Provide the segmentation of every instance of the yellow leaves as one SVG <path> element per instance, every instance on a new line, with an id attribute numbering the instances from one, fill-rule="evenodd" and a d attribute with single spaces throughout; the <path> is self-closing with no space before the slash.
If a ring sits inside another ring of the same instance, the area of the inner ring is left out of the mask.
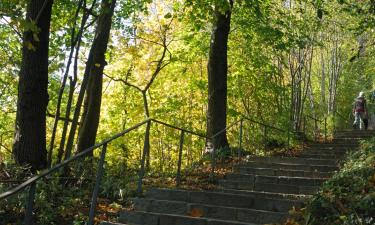
<path id="1" fill-rule="evenodd" d="M 26 48 L 31 51 L 36 51 L 36 46 L 31 42 L 33 41 L 25 41 L 25 43 L 24 43 Z M 36 42 L 40 42 L 40 40 L 38 36 L 38 33 L 37 32 L 33 32 L 32 35 L 33 40 Z"/>
<path id="2" fill-rule="evenodd" d="M 282 225 L 300 225 L 300 224 L 292 219 L 287 219 L 287 221 Z"/>
<path id="3" fill-rule="evenodd" d="M 333 200 L 335 197 L 334 192 L 333 194 L 332 190 L 326 190 L 322 193 L 322 197 L 323 196 L 329 200 L 329 201 L 333 201 Z"/>
<path id="4" fill-rule="evenodd" d="M 195 217 L 202 217 L 204 214 L 202 209 L 197 208 L 193 208 L 188 214 L 190 215 L 188 216 Z"/>
<path id="5" fill-rule="evenodd" d="M 344 221 L 348 218 L 344 215 L 341 215 L 339 218 Z"/>
<path id="6" fill-rule="evenodd" d="M 296 209 L 293 205 L 292 209 L 291 209 L 288 211 L 289 215 L 294 216 L 302 216 L 304 214 L 305 210 L 305 208 L 298 208 Z"/>
<path id="7" fill-rule="evenodd" d="M 25 43 L 25 47 L 29 50 L 34 51 L 36 51 L 36 47 L 29 41 L 26 41 Z"/>
<path id="8" fill-rule="evenodd" d="M 284 225 L 299 225 L 301 224 L 297 222 L 293 219 L 288 218 L 284 223 L 281 224 Z M 273 224 L 264 224 L 267 225 L 277 225 L 275 224 L 271 223 Z"/>
<path id="9" fill-rule="evenodd" d="M 97 63 L 95 63 L 95 67 L 100 68 L 101 64 Z"/>

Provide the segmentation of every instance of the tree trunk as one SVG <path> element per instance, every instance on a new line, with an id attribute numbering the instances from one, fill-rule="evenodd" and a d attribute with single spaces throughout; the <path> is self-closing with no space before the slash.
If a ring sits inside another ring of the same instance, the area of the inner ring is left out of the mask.
<path id="1" fill-rule="evenodd" d="M 82 17 L 79 33 L 77 35 L 77 41 L 76 45 L 73 69 L 74 70 L 73 74 L 73 78 L 70 78 L 69 92 L 66 106 L 65 117 L 70 118 L 70 115 L 73 102 L 74 94 L 78 78 L 78 69 L 79 53 L 82 41 L 82 37 L 86 24 L 86 23 L 90 16 L 88 12 L 85 12 Z M 80 99 L 84 97 L 82 93 L 82 97 L 80 92 L 84 93 L 86 88 L 87 78 L 88 71 L 89 70 L 85 69 L 84 77 L 82 83 L 76 106 L 79 106 L 79 107 L 75 109 L 73 119 L 71 124 L 71 128 L 68 139 L 67 146 L 65 153 L 65 158 L 70 157 L 71 147 L 69 148 L 67 147 L 72 145 L 74 139 L 75 129 L 78 123 L 78 119 L 80 111 Z M 60 144 L 58 151 L 57 163 L 60 163 L 64 154 L 64 150 L 68 128 L 68 121 L 65 121 L 62 132 Z M 96 1 L 94 1 L 91 6 L 91 10 L 96 5 Z M 86 65 L 90 65 L 91 62 L 90 57 Z M 74 132 L 72 141 L 70 138 L 70 134 Z M 86 6 L 84 0 L 84 9 Z"/>
<path id="2" fill-rule="evenodd" d="M 39 31 L 38 33 L 27 30 L 24 32 L 22 53 L 22 63 L 19 77 L 17 109 L 15 133 L 13 148 L 13 152 L 16 162 L 21 165 L 30 165 L 33 170 L 44 169 L 47 165 L 46 134 L 46 110 L 49 99 L 47 87 L 48 85 L 48 61 L 49 39 L 52 4 L 53 0 L 28 0 L 26 19 L 28 22 L 35 21 Z"/>
<path id="3" fill-rule="evenodd" d="M 146 127 L 145 136 L 145 144 L 148 146 L 144 146 L 144 151 L 147 151 L 146 156 L 146 170 L 149 170 L 150 168 L 150 135 L 151 123 L 148 123 Z M 145 114 L 146 119 L 150 118 L 149 109 L 147 98 L 147 93 L 146 91 L 142 91 L 143 102 L 144 106 Z"/>
<path id="4" fill-rule="evenodd" d="M 116 2 L 115 0 L 102 0 L 102 13 L 99 19 L 98 25 L 92 51 L 93 61 L 90 68 L 88 85 L 86 93 L 87 103 L 87 109 L 84 111 L 88 112 L 84 115 L 84 120 L 81 126 L 81 132 L 79 133 L 77 150 L 79 152 L 94 145 L 99 124 L 100 113 L 102 93 L 102 89 L 103 71 L 106 64 L 105 57 L 105 53 L 107 49 L 112 21 L 112 17 Z"/>
<path id="5" fill-rule="evenodd" d="M 321 64 L 322 68 L 321 85 L 321 105 L 324 106 L 325 106 L 326 102 L 326 75 L 325 62 L 323 50 L 321 50 Z"/>
<path id="6" fill-rule="evenodd" d="M 230 29 L 231 9 L 233 5 L 233 1 L 230 1 L 230 5 L 224 14 L 218 9 L 216 9 L 215 16 L 211 38 L 208 66 L 208 99 L 207 122 L 207 135 L 210 137 L 222 130 L 226 128 L 227 104 L 227 72 L 228 68 L 227 61 L 227 48 Z M 229 146 L 225 131 L 212 140 L 208 140 L 213 146 L 216 149 Z"/>
<path id="7" fill-rule="evenodd" d="M 48 165 L 51 166 L 52 164 L 52 157 L 54 146 L 59 119 L 61 112 L 61 106 L 65 88 L 69 73 L 70 66 L 72 62 L 74 51 L 74 49 L 78 41 L 81 37 L 79 36 L 83 28 L 81 27 L 80 31 L 76 37 L 75 31 L 76 27 L 76 23 L 75 23 L 78 18 L 80 10 L 82 9 L 83 4 L 83 0 L 79 0 L 78 6 L 75 15 L 74 23 L 71 30 L 71 41 L 70 52 L 65 72 L 62 79 L 60 89 L 58 95 L 55 118 L 52 133 L 51 138 L 48 155 Z M 65 123 L 69 123 L 68 122 L 69 117 L 66 116 L 67 121 L 66 119 Z M 61 159 L 61 156 L 57 158 Z M 60 155 L 59 152 L 58 155 Z"/>

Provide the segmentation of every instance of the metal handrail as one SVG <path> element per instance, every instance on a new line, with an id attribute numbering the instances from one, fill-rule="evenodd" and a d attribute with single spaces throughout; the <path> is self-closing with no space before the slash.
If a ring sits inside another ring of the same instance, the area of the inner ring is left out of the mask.
<path id="1" fill-rule="evenodd" d="M 0 194 L 0 201 L 16 194 L 29 187 L 29 193 L 26 206 L 25 219 L 24 223 L 28 225 L 32 223 L 31 220 L 36 189 L 36 182 L 45 177 L 66 166 L 77 159 L 85 156 L 96 149 L 102 147 L 95 184 L 92 197 L 88 224 L 93 225 L 93 218 L 95 213 L 96 203 L 100 182 L 103 175 L 103 168 L 107 146 L 112 141 L 146 124 L 151 125 L 151 122 L 153 122 L 181 131 L 180 140 L 178 159 L 178 167 L 176 177 L 176 185 L 179 186 L 181 177 L 181 170 L 182 154 L 184 138 L 185 133 L 195 135 L 201 138 L 205 138 L 211 140 L 240 123 L 239 152 L 238 156 L 241 157 L 240 150 L 241 152 L 242 137 L 243 121 L 247 120 L 251 122 L 259 124 L 265 127 L 265 135 L 267 135 L 266 130 L 269 128 L 283 132 L 289 132 L 281 129 L 243 116 L 241 119 L 234 122 L 210 137 L 202 132 L 192 131 L 169 124 L 156 119 L 149 118 L 117 134 L 112 136 L 97 144 L 69 158 L 47 170 L 41 172 L 41 173 L 30 178 L 16 187 L 10 190 Z M 139 176 L 138 187 L 139 195 L 142 191 L 142 181 L 144 173 L 145 155 L 148 150 L 146 140 L 145 142 L 141 163 L 141 167 Z M 215 151 L 215 147 L 212 152 L 211 171 L 210 177 L 213 179 L 215 175 L 215 166 L 216 162 Z M 289 141 L 289 135 L 288 137 L 288 143 Z"/>
<path id="2" fill-rule="evenodd" d="M 201 133 L 201 132 L 192 131 L 182 128 L 169 124 L 165 122 L 163 122 L 159 120 L 151 118 L 150 120 L 159 124 L 172 128 L 177 130 L 184 131 L 186 133 L 190 133 L 190 134 L 198 136 L 203 138 L 207 138 L 207 136 L 206 135 Z"/>
<path id="3" fill-rule="evenodd" d="M 0 200 L 2 200 L 15 194 L 16 194 L 32 184 L 36 182 L 46 176 L 51 174 L 57 170 L 63 167 L 64 167 L 71 162 L 76 160 L 77 159 L 86 155 L 96 149 L 104 145 L 105 144 L 107 144 L 113 140 L 118 138 L 135 129 L 145 124 L 151 120 L 152 119 L 148 119 L 138 124 L 137 124 L 130 128 L 107 139 L 102 142 L 95 145 L 85 150 L 66 160 L 65 160 L 61 163 L 56 165 L 48 170 L 46 170 L 35 176 L 27 180 L 21 184 L 14 188 L 8 191 L 1 194 L 0 195 Z"/>
<path id="4" fill-rule="evenodd" d="M 305 116 L 314 120 L 321 123 L 324 121 L 319 119 L 318 119 L 308 114 L 305 115 Z"/>
<path id="5" fill-rule="evenodd" d="M 257 121 L 253 119 L 249 118 L 245 116 L 242 116 L 243 118 L 244 119 L 254 123 L 256 123 L 263 126 L 276 130 L 281 132 L 285 132 L 287 131 L 280 128 L 275 127 L 271 125 L 266 124 L 262 122 Z"/>
<path id="6" fill-rule="evenodd" d="M 210 139 L 214 139 L 214 138 L 228 130 L 237 124 L 241 121 L 241 120 L 242 119 L 238 120 L 232 123 L 228 126 L 227 126 L 223 129 L 217 132 L 217 133 L 210 137 L 206 137 Z"/>
<path id="7" fill-rule="evenodd" d="M 347 122 L 349 120 L 346 118 L 340 113 L 336 110 L 333 112 L 338 115 L 340 117 L 345 121 Z"/>

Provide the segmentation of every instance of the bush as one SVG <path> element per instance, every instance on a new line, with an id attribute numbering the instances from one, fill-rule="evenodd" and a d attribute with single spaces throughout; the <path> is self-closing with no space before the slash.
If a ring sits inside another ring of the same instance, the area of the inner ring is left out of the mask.
<path id="1" fill-rule="evenodd" d="M 321 190 L 312 198 L 307 206 L 305 214 L 305 223 L 311 225 L 366 225 L 375 224 L 375 143 L 375 139 L 362 143 L 361 150 L 353 153 L 349 154 L 343 169 L 336 174 L 329 180 L 325 182 Z"/>

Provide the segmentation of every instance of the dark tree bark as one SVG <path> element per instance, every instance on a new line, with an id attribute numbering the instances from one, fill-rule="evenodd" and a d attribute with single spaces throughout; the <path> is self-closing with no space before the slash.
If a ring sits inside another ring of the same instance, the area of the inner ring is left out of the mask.
<path id="1" fill-rule="evenodd" d="M 228 68 L 227 61 L 227 53 L 228 39 L 230 30 L 231 10 L 234 1 L 230 0 L 230 5 L 223 15 L 221 10 L 217 9 L 215 13 L 215 18 L 212 31 L 208 65 L 208 100 L 207 123 L 207 135 L 210 137 L 222 130 L 226 128 L 227 104 L 227 72 Z M 216 149 L 229 146 L 225 131 L 212 140 L 208 140 L 213 146 Z"/>
<path id="2" fill-rule="evenodd" d="M 17 111 L 15 129 L 15 134 L 13 148 L 13 152 L 16 162 L 21 165 L 30 165 L 33 170 L 44 169 L 47 165 L 46 134 L 46 110 L 49 98 L 47 89 L 48 83 L 48 57 L 51 14 L 53 0 L 28 0 L 26 19 L 28 22 L 35 21 L 39 31 L 35 31 L 27 30 L 23 34 L 22 63 L 19 77 Z"/>
<path id="3" fill-rule="evenodd" d="M 92 62 L 90 66 L 89 78 L 86 93 L 87 108 L 85 109 L 85 113 L 78 139 L 78 145 L 77 150 L 81 151 L 95 144 L 96 135 L 99 124 L 100 113 L 102 93 L 102 89 L 103 71 L 106 64 L 105 57 L 105 53 L 107 49 L 112 21 L 112 17 L 116 1 L 114 0 L 102 0 L 102 13 L 99 19 L 96 35 L 96 39 L 94 41 L 92 52 Z"/>

